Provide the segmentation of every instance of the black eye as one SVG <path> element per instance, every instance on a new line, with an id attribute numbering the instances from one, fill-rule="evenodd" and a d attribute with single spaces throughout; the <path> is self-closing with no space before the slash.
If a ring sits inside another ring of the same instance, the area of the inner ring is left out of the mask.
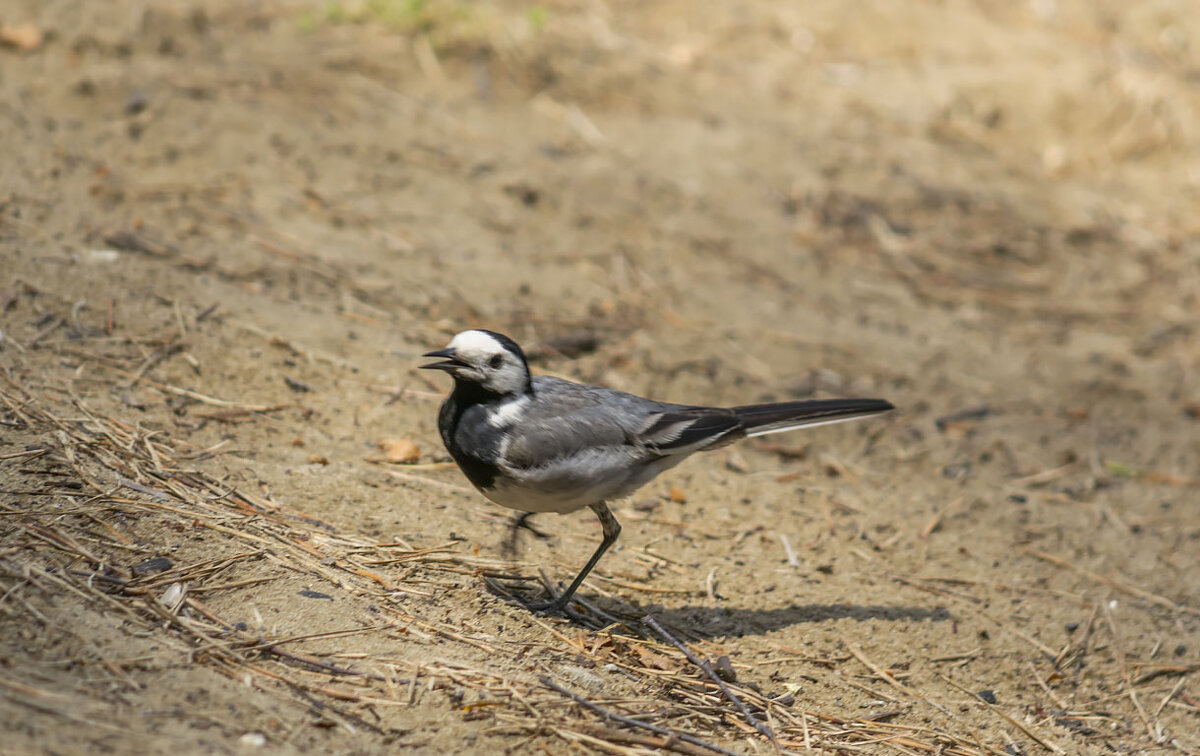
<path id="1" fill-rule="evenodd" d="M 503 358 L 501 354 L 496 354 L 489 359 L 488 364 L 491 368 L 495 369 L 500 367 L 503 361 Z"/>

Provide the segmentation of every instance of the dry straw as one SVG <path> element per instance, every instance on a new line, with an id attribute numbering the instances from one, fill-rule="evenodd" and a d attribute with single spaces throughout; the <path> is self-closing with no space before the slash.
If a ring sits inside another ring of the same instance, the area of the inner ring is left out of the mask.
<path id="1" fill-rule="evenodd" d="M 532 618 L 552 661 L 533 674 L 446 662 L 416 664 L 355 640 L 382 632 L 397 643 L 439 641 L 499 658 L 509 649 L 505 642 L 414 612 L 405 599 L 430 596 L 429 584 L 441 572 L 485 577 L 499 595 L 519 590 L 529 579 L 512 575 L 513 564 L 468 554 L 457 540 L 423 547 L 343 533 L 330 524 L 190 467 L 167 438 L 93 411 L 74 395 L 36 396 L 6 372 L 0 390 L 4 427 L 19 438 L 36 441 L 0 454 L 8 489 L 0 514 L 7 527 L 0 548 L 0 594 L 11 597 L 4 609 L 39 627 L 54 621 L 24 597 L 26 588 L 120 614 L 137 631 L 162 635 L 184 651 L 188 660 L 310 708 L 317 702 L 328 725 L 395 736 L 374 713 L 383 707 L 411 707 L 424 691 L 437 690 L 468 719 L 487 717 L 486 732 L 523 738 L 551 736 L 601 752 L 639 755 L 664 750 L 687 754 L 827 751 L 921 753 L 972 756 L 1005 752 L 980 740 L 968 722 L 869 659 L 854 642 L 843 639 L 849 656 L 811 661 L 834 667 L 856 660 L 894 692 L 895 707 L 873 718 L 840 717 L 810 710 L 792 696 L 769 697 L 751 686 L 719 677 L 700 650 L 716 647 L 655 620 L 584 600 L 568 621 Z M 266 587 L 290 574 L 302 574 L 338 600 L 369 602 L 379 609 L 377 625 L 351 629 L 318 629 L 311 634 L 272 637 L 220 616 L 209 597 L 248 586 Z M 138 564 L 170 528 L 210 530 L 222 540 L 221 554 L 187 564 Z M 582 658 L 631 680 L 636 696 L 586 697 L 561 669 Z M 58 693 L 15 682 L 0 692 L 23 705 L 83 725 L 105 727 L 80 715 Z M 978 702 L 1011 727 L 1013 742 L 1064 752 L 1041 725 L 1021 722 L 994 706 Z M 1153 668 L 1137 677 L 1126 668 L 1121 675 L 1149 735 L 1169 697 L 1152 710 L 1138 701 L 1132 687 L 1149 676 L 1192 671 Z M 190 399 L 252 413 L 278 410 L 216 400 L 189 392 Z M 114 660 L 101 659 L 114 678 L 134 689 L 140 684 Z M 920 706 L 929 725 L 884 722 Z M 300 648 L 314 638 L 335 649 L 318 655 Z M 1067 666 L 1073 657 L 1065 650 L 1056 663 Z M 473 691 L 476 703 L 464 704 L 464 691 Z M 928 590 L 953 595 L 926 583 Z M 1112 617 L 1101 617 L 1116 632 Z"/>

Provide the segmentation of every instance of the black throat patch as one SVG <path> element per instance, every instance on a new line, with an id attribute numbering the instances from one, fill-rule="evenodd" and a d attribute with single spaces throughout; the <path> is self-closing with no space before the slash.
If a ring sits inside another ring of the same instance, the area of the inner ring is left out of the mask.
<path id="1" fill-rule="evenodd" d="M 439 430 L 445 445 L 451 456 L 473 485 L 481 489 L 491 489 L 500 471 L 494 461 L 498 453 L 502 434 L 486 422 L 486 407 L 503 399 L 500 395 L 484 390 L 478 383 L 456 380 L 454 390 L 443 404 L 439 413 Z"/>

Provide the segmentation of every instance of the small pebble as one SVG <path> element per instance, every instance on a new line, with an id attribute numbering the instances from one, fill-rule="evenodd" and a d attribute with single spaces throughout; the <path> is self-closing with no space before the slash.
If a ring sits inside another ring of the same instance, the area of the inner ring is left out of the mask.
<path id="1" fill-rule="evenodd" d="M 132 566 L 132 572 L 137 576 L 143 576 L 167 570 L 172 567 L 172 563 L 165 557 L 153 557 Z"/>
<path id="2" fill-rule="evenodd" d="M 242 735 L 239 739 L 239 744 L 243 746 L 252 747 L 256 748 L 265 746 L 267 742 L 266 738 L 261 732 L 249 732 Z"/>
<path id="3" fill-rule="evenodd" d="M 726 682 L 737 682 L 737 676 L 735 671 L 728 656 L 722 655 L 716 659 L 714 666 L 714 670 L 717 676 L 722 680 Z"/>
<path id="4" fill-rule="evenodd" d="M 135 115 L 145 110 L 148 104 L 148 100 L 144 93 L 135 91 L 127 99 L 124 106 L 125 113 L 128 115 Z"/>
<path id="5" fill-rule="evenodd" d="M 603 679 L 591 672 L 582 668 L 569 665 L 564 665 L 561 669 L 562 675 L 571 682 L 594 693 L 599 692 L 603 690 L 604 684 Z"/>

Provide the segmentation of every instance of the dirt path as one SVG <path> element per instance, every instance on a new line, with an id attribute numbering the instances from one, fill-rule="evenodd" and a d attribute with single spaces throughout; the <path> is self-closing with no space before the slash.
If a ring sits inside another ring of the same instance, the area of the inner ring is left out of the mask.
<path id="1" fill-rule="evenodd" d="M 640 752 L 663 745 L 713 751 L 602 719 L 550 685 L 739 754 L 772 748 L 688 659 L 641 622 L 649 613 L 704 659 L 728 658 L 736 694 L 773 728 L 784 750 L 863 748 L 871 752 L 1080 753 L 1200 750 L 1200 227 L 1200 19 L 1181 3 L 841 3 L 328 3 L 14 2 L 0 10 L 0 489 L 0 752 L 163 752 Z M 507 514 L 472 492 L 439 446 L 434 415 L 446 386 L 415 370 L 418 355 L 471 325 L 505 331 L 534 351 L 537 370 L 671 400 L 718 404 L 812 396 L 884 396 L 901 408 L 890 417 L 735 446 L 685 464 L 616 508 L 623 536 L 582 592 L 590 608 L 577 620 L 534 617 L 502 597 L 571 575 L 600 537 L 588 514 L 540 519 L 551 541 L 523 540 L 515 563 L 502 552 Z M 387 464 L 378 441 L 414 441 L 417 464 Z"/>

